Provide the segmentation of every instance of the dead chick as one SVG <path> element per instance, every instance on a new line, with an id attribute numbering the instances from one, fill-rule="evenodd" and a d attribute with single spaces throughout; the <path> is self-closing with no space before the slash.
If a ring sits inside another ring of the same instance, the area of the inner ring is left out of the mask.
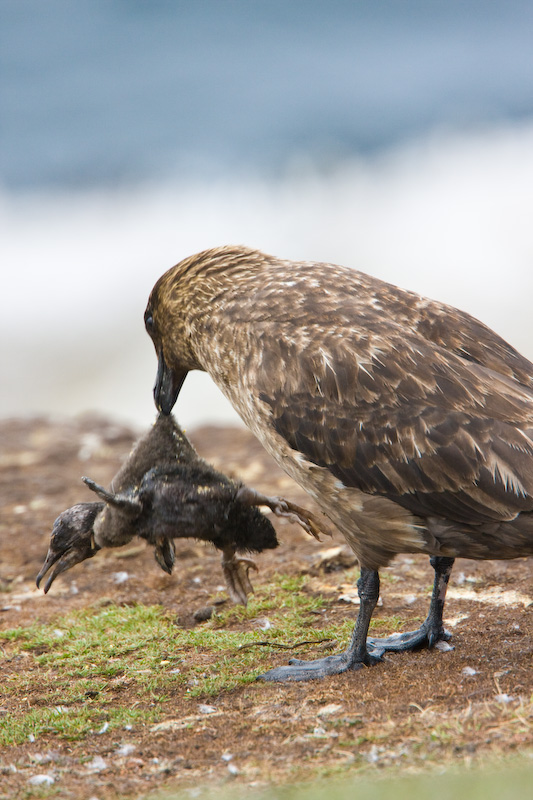
<path id="1" fill-rule="evenodd" d="M 46 559 L 37 577 L 37 586 L 53 566 L 44 587 L 45 594 L 57 576 L 79 562 L 91 557 L 103 547 L 117 547 L 128 543 L 136 535 L 153 545 L 156 560 L 162 569 L 171 574 L 175 558 L 174 539 L 188 537 L 212 543 L 222 552 L 222 566 L 228 592 L 235 602 L 245 604 L 252 589 L 248 573 L 255 565 L 250 559 L 237 557 L 237 552 L 257 553 L 277 547 L 278 541 L 272 524 L 256 507 L 264 504 L 276 514 L 298 522 L 311 534 L 318 536 L 319 523 L 311 513 L 283 499 L 268 497 L 227 477 L 200 458 L 183 432 L 172 417 L 160 414 L 151 429 L 141 438 L 107 490 L 88 478 L 82 478 L 87 486 L 99 496 L 100 502 L 80 503 L 64 511 L 55 521 Z"/>

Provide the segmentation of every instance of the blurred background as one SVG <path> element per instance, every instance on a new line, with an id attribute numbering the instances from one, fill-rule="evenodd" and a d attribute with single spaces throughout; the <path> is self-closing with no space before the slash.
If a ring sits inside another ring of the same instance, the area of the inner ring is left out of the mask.
<path id="1" fill-rule="evenodd" d="M 339 262 L 470 311 L 533 359 L 533 4 L 528 0 L 365 0 L 45 0 L 0 0 L 0 257 L 2 280 L 0 417 L 45 414 L 58 418 L 92 409 L 143 428 L 153 420 L 152 386 L 157 362 L 143 327 L 143 312 L 152 284 L 166 269 L 193 252 L 228 243 L 243 243 L 283 257 Z M 206 421 L 238 421 L 205 375 L 189 376 L 176 410 L 179 421 L 189 428 Z"/>

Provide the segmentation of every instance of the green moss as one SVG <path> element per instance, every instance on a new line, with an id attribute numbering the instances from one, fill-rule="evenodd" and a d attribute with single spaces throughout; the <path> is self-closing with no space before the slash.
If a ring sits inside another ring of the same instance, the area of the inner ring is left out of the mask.
<path id="1" fill-rule="evenodd" d="M 255 681 L 258 675 L 271 667 L 271 654 L 287 651 L 287 659 L 292 655 L 316 657 L 316 644 L 323 640 L 342 641 L 348 639 L 353 623 L 351 619 L 321 626 L 324 600 L 308 591 L 306 577 L 277 576 L 269 586 L 261 589 L 246 607 L 234 606 L 214 615 L 210 621 L 192 630 L 179 629 L 172 616 L 160 608 L 140 605 L 121 607 L 113 605 L 85 610 L 55 619 L 52 623 L 8 630 L 1 634 L 10 658 L 26 652 L 33 660 L 30 670 L 9 675 L 4 686 L 5 698 L 16 698 L 31 693 L 34 698 L 37 683 L 41 708 L 7 715 L 0 722 L 0 743 L 15 744 L 48 729 L 65 738 L 78 738 L 101 726 L 103 719 L 111 726 L 122 724 L 123 716 L 134 713 L 120 709 L 113 696 L 117 682 L 127 682 L 128 690 L 138 693 L 138 705 L 133 716 L 139 722 L 157 717 L 149 701 L 161 702 L 178 688 L 187 697 L 212 696 Z M 270 627 L 263 631 L 265 617 Z"/>
<path id="2" fill-rule="evenodd" d="M 43 732 L 52 733 L 63 739 L 70 740 L 80 739 L 92 733 L 96 733 L 106 723 L 110 730 L 129 724 L 133 725 L 141 721 L 145 723 L 155 718 L 154 712 L 143 711 L 121 708 L 114 708 L 104 711 L 100 708 L 92 707 L 76 707 L 72 708 L 66 705 L 33 709 L 20 716 L 10 715 L 2 721 L 0 728 L 0 746 L 16 745 L 33 738 L 37 739 Z"/>

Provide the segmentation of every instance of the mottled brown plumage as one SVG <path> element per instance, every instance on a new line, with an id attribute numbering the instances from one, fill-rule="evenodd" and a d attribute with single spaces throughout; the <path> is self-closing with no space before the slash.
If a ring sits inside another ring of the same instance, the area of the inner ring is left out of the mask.
<path id="1" fill-rule="evenodd" d="M 329 264 L 285 261 L 242 247 L 226 247 L 192 256 L 165 273 L 154 286 L 144 318 L 159 359 L 155 398 L 163 412 L 170 412 L 189 369 L 206 370 L 277 462 L 309 492 L 344 535 L 361 562 L 361 612 L 351 645 L 344 655 L 318 667 L 294 666 L 267 676 L 282 679 L 305 679 L 372 662 L 384 649 L 401 649 L 446 637 L 441 621 L 446 585 L 454 558 L 502 559 L 533 555 L 533 365 L 485 325 L 464 312 L 385 283 L 357 271 Z M 379 586 L 377 571 L 399 553 L 425 552 L 432 557 L 436 578 L 430 615 L 416 636 L 408 635 L 398 646 L 389 640 L 366 647 L 366 631 Z"/>

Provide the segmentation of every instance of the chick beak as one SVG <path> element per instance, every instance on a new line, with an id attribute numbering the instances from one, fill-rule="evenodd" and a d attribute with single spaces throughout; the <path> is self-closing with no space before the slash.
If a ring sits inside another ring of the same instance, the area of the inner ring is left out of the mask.
<path id="1" fill-rule="evenodd" d="M 46 594 L 57 576 L 66 571 L 76 564 L 93 555 L 100 548 L 95 548 L 93 552 L 82 551 L 74 548 L 70 548 L 64 552 L 55 551 L 50 548 L 44 563 L 36 578 L 36 584 L 38 588 L 42 579 L 51 568 L 56 565 L 48 577 L 44 587 L 44 593 Z"/>
<path id="2" fill-rule="evenodd" d="M 159 411 L 166 415 L 170 414 L 176 401 L 184 381 L 187 374 L 186 370 L 179 372 L 169 368 L 165 361 L 162 350 L 159 355 L 156 379 L 153 391 L 155 403 Z"/>
<path id="3" fill-rule="evenodd" d="M 91 530 L 89 535 L 79 539 L 75 544 L 60 548 L 54 547 L 49 547 L 45 561 L 40 570 L 36 578 L 36 584 L 38 589 L 42 580 L 48 571 L 53 567 L 54 568 L 48 577 L 44 586 L 44 593 L 47 593 L 55 579 L 62 573 L 79 563 L 89 558 L 93 557 L 100 548 L 96 543 L 94 539 L 94 535 Z"/>
<path id="4" fill-rule="evenodd" d="M 43 578 L 50 568 L 57 562 L 62 555 L 49 549 L 45 560 L 36 578 L 36 584 L 38 589 Z M 44 592 L 47 593 L 47 592 L 56 576 L 56 575 L 60 573 L 55 570 L 49 577 L 44 588 Z"/>

